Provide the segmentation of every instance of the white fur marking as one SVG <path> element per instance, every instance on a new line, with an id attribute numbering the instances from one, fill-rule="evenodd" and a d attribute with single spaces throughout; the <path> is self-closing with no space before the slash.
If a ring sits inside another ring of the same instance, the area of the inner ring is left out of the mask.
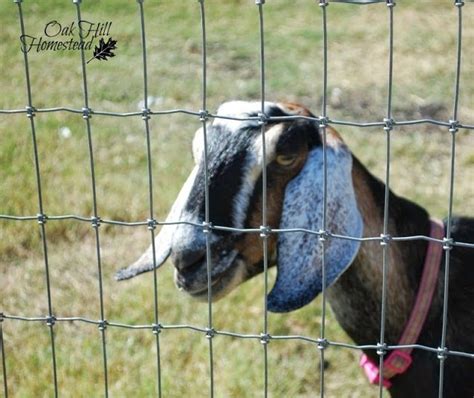
<path id="1" fill-rule="evenodd" d="M 203 127 L 200 127 L 195 133 L 192 143 L 192 149 L 194 161 L 196 165 L 198 165 L 203 157 L 204 149 Z"/>

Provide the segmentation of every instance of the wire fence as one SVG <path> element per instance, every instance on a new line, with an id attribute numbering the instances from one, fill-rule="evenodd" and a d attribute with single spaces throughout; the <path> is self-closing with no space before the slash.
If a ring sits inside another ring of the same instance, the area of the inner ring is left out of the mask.
<path id="1" fill-rule="evenodd" d="M 3 322 L 17 321 L 45 323 L 49 327 L 54 395 L 59 396 L 55 335 L 55 325 L 59 322 L 79 322 L 97 325 L 101 336 L 104 396 L 109 396 L 107 328 L 143 329 L 152 331 L 155 337 L 156 351 L 156 390 L 159 397 L 163 396 L 160 348 L 160 331 L 165 330 L 189 329 L 207 336 L 209 348 L 209 396 L 214 397 L 214 363 L 213 338 L 217 335 L 243 339 L 254 339 L 262 342 L 264 395 L 268 396 L 268 343 L 273 340 L 299 340 L 313 343 L 320 351 L 320 397 L 325 396 L 325 372 L 324 359 L 326 348 L 333 346 L 356 350 L 369 349 L 376 350 L 380 358 L 379 367 L 382 375 L 385 357 L 392 349 L 411 348 L 430 352 L 439 359 L 439 397 L 443 396 L 445 359 L 449 356 L 459 356 L 474 359 L 474 353 L 451 350 L 446 345 L 446 337 L 448 313 L 450 249 L 455 246 L 474 249 L 474 243 L 455 241 L 451 236 L 456 148 L 456 133 L 461 129 L 474 130 L 474 126 L 458 121 L 459 94 L 462 52 L 463 8 L 465 1 L 454 1 L 453 6 L 457 8 L 457 34 L 452 116 L 450 120 L 419 119 L 415 120 L 394 120 L 392 114 L 393 71 L 395 2 L 388 0 L 320 0 L 313 3 L 320 8 L 323 38 L 322 71 L 323 86 L 321 115 L 317 117 L 297 116 L 269 117 L 264 114 L 266 96 L 265 39 L 265 0 L 255 0 L 259 21 L 260 96 L 261 112 L 257 117 L 239 118 L 216 115 L 207 110 L 207 66 L 206 11 L 205 0 L 197 0 L 200 8 L 202 40 L 202 105 L 200 110 L 174 109 L 157 111 L 149 109 L 146 30 L 144 0 L 138 0 L 137 20 L 141 27 L 143 82 L 143 109 L 138 112 L 112 112 L 90 108 L 86 60 L 83 47 L 81 51 L 81 61 L 83 96 L 83 108 L 79 109 L 64 107 L 34 108 L 28 53 L 23 51 L 27 102 L 25 109 L 0 109 L 0 115 L 25 114 L 29 120 L 33 145 L 38 207 L 38 215 L 0 215 L 2 221 L 37 221 L 42 243 L 48 312 L 46 316 L 29 317 L 0 312 L 0 345 L 4 396 L 8 398 L 9 392 L 7 361 L 8 341 L 4 341 Z M 211 225 L 209 217 L 209 198 L 208 169 L 205 170 L 205 220 L 202 225 L 182 221 L 164 222 L 155 219 L 150 126 L 150 118 L 177 113 L 199 119 L 202 124 L 204 145 L 204 161 L 208 165 L 208 156 L 206 123 L 211 119 L 253 120 L 261 123 L 263 156 L 265 160 L 264 128 L 267 122 L 302 119 L 312 120 L 318 123 L 322 131 L 324 160 L 323 167 L 323 221 L 320 230 L 286 229 L 271 229 L 267 224 L 267 169 L 262 169 L 262 188 L 263 202 L 261 227 L 256 229 L 242 229 L 225 226 Z M 268 327 L 267 304 L 268 280 L 268 236 L 285 232 L 302 232 L 317 235 L 324 248 L 328 239 L 345 239 L 361 241 L 379 241 L 383 251 L 383 277 L 380 332 L 379 341 L 365 346 L 329 340 L 326 335 L 326 322 L 325 249 L 322 253 L 323 271 L 322 314 L 319 337 L 296 335 L 272 335 Z M 155 231 L 158 226 L 170 224 L 189 224 L 201 229 L 206 237 L 208 285 L 208 321 L 206 327 L 187 324 L 174 325 L 160 323 L 158 296 L 158 280 L 155 266 L 153 273 L 153 292 L 154 322 L 150 324 L 125 324 L 107 320 L 104 304 L 100 224 L 119 226 L 148 228 L 153 252 L 153 264 L 156 265 Z M 386 113 L 381 119 L 367 122 L 336 120 L 330 117 L 327 112 L 328 86 L 328 41 L 327 6 L 333 2 L 358 4 L 387 3 L 388 42 L 389 54 L 387 77 Z M 401 126 L 414 126 L 420 124 L 441 126 L 448 130 L 451 138 L 450 177 L 446 236 L 441 240 L 425 236 L 392 236 L 388 235 L 391 146 L 391 134 L 394 128 Z M 326 214 L 327 203 L 326 128 L 329 124 L 359 127 L 381 127 L 386 137 L 386 157 L 383 229 L 380 236 L 359 238 L 337 235 L 328 230 Z M 389 243 L 414 240 L 434 241 L 442 245 L 445 252 L 445 270 L 441 340 L 438 347 L 430 347 L 418 344 L 402 345 L 386 345 L 385 340 L 388 251 Z M 98 214 L 94 154 L 94 136 L 90 121 L 91 115 L 109 117 L 141 117 L 146 138 L 149 219 L 131 222 L 103 219 Z M 264 308 L 261 333 L 244 334 L 214 329 L 213 318 L 210 243 L 209 237 L 212 231 L 227 231 L 260 234 L 264 261 L 264 288 L 262 304 Z M 91 177 L 92 216 L 72 215 L 48 215 L 44 212 L 41 165 L 39 158 L 35 122 L 36 113 L 67 112 L 82 115 L 87 135 Z M 56 316 L 52 299 L 48 254 L 47 223 L 68 221 L 73 220 L 91 224 L 95 234 L 100 320 L 95 320 L 83 317 L 64 317 Z M 25 26 L 21 0 L 13 0 L 18 10 L 19 31 L 25 35 Z M 76 22 L 81 21 L 81 0 L 71 0 L 76 12 Z M 385 395 L 381 378 L 379 384 L 379 397 Z M 79 30 L 80 42 L 84 42 L 83 31 Z"/>

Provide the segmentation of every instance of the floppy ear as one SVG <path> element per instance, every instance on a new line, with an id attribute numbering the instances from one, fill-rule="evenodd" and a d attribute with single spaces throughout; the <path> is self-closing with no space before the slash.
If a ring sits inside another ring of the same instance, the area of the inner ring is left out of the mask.
<path id="1" fill-rule="evenodd" d="M 129 266 L 118 271 L 115 275 L 115 280 L 122 280 L 129 279 L 145 272 L 153 270 L 154 266 L 157 268 L 163 264 L 169 256 L 171 252 L 171 245 L 174 231 L 176 230 L 176 224 L 168 225 L 164 224 L 161 229 L 155 240 L 155 263 L 153 260 L 153 246 L 151 245 L 143 255 L 135 262 Z M 195 166 L 178 195 L 165 222 L 176 222 L 180 220 L 182 213 L 197 174 L 198 166 Z"/>
<path id="2" fill-rule="evenodd" d="M 322 246 L 317 235 L 303 232 L 288 232 L 279 234 L 278 247 L 277 278 L 274 286 L 268 297 L 268 309 L 273 312 L 285 312 L 297 309 L 309 303 L 322 291 Z M 360 238 L 363 232 L 363 222 L 357 206 L 351 175 L 352 167 L 352 154 L 342 142 L 338 142 L 334 145 L 327 146 L 327 228 L 330 233 Z M 301 172 L 289 182 L 286 188 L 280 228 L 300 228 L 315 231 L 322 229 L 323 213 L 323 149 L 319 146 L 311 151 Z M 354 260 L 360 245 L 360 241 L 332 238 L 327 239 L 325 255 L 326 285 L 330 287 Z"/>

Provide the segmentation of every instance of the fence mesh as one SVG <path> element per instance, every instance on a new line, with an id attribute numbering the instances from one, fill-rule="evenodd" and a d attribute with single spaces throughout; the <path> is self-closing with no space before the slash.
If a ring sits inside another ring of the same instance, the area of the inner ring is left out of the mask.
<path id="1" fill-rule="evenodd" d="M 207 66 L 206 11 L 205 0 L 198 0 L 201 18 L 202 46 L 202 102 L 200 110 L 179 109 L 153 110 L 149 108 L 146 29 L 144 0 L 138 0 L 137 21 L 140 25 L 142 53 L 143 85 L 143 110 L 136 112 L 112 112 L 90 108 L 86 60 L 83 47 L 81 51 L 81 63 L 83 94 L 83 109 L 63 107 L 36 108 L 31 83 L 28 53 L 23 50 L 27 104 L 25 109 L 0 109 L 0 115 L 23 114 L 29 119 L 32 140 L 37 192 L 38 215 L 0 215 L 1 220 L 14 222 L 37 221 L 42 243 L 48 312 L 46 316 L 28 317 L 15 314 L 0 313 L 0 344 L 4 397 L 9 395 L 8 371 L 7 367 L 8 341 L 4 341 L 3 324 L 15 321 L 45 323 L 49 329 L 54 395 L 59 396 L 55 335 L 55 327 L 58 322 L 84 323 L 97 325 L 101 337 L 104 395 L 109 396 L 107 352 L 107 328 L 144 329 L 152 331 L 156 340 L 156 390 L 158 396 L 162 397 L 162 365 L 160 355 L 160 331 L 186 329 L 201 333 L 207 337 L 209 348 L 209 396 L 214 397 L 214 365 L 213 338 L 218 335 L 241 339 L 254 339 L 262 342 L 264 397 L 268 395 L 268 370 L 271 365 L 268 358 L 268 343 L 273 340 L 299 340 L 309 342 L 320 350 L 320 397 L 325 395 L 325 350 L 332 346 L 358 350 L 373 349 L 379 354 L 381 374 L 387 353 L 398 348 L 412 348 L 430 352 L 439 359 L 439 397 L 443 396 L 445 358 L 449 356 L 460 356 L 474 359 L 474 353 L 451 350 L 445 345 L 448 316 L 450 249 L 455 246 L 473 249 L 474 244 L 452 240 L 451 234 L 456 152 L 456 133 L 461 129 L 474 130 L 474 125 L 465 124 L 458 120 L 459 97 L 462 51 L 462 12 L 465 1 L 454 1 L 453 5 L 457 10 L 457 34 L 452 116 L 450 120 L 419 119 L 413 120 L 393 120 L 392 110 L 395 2 L 387 0 L 320 0 L 314 4 L 320 7 L 323 39 L 322 68 L 323 85 L 321 115 L 317 117 L 298 116 L 270 117 L 264 114 L 266 97 L 265 36 L 265 0 L 256 0 L 259 25 L 260 95 L 261 111 L 258 117 L 242 118 L 224 117 L 237 120 L 255 120 L 261 123 L 263 156 L 265 160 L 264 128 L 268 122 L 301 119 L 315 120 L 322 130 L 324 159 L 323 168 L 323 221 L 319 231 L 271 229 L 267 224 L 267 169 L 262 168 L 262 188 L 263 202 L 261 227 L 257 229 L 239 229 L 228 226 L 211 225 L 209 217 L 209 187 L 207 166 L 205 172 L 205 224 L 190 224 L 202 230 L 206 237 L 208 288 L 208 321 L 205 327 L 187 324 L 177 325 L 160 323 L 158 296 L 159 287 L 156 267 L 153 272 L 153 294 L 154 322 L 150 324 L 125 324 L 107 320 L 104 305 L 100 235 L 100 224 L 141 228 L 148 227 L 153 253 L 153 264 L 156 266 L 155 233 L 156 227 L 167 224 L 182 224 L 182 221 L 163 222 L 156 219 L 154 202 L 150 118 L 164 115 L 180 113 L 202 122 L 202 138 L 204 142 L 204 161 L 208 165 L 207 131 L 206 126 L 209 119 L 224 118 L 207 110 Z M 270 234 L 302 232 L 318 235 L 321 245 L 326 246 L 328 239 L 347 239 L 363 241 L 378 241 L 382 246 L 383 282 L 382 286 L 380 336 L 379 341 L 363 346 L 329 340 L 326 334 L 326 299 L 325 250 L 322 251 L 323 277 L 321 324 L 319 337 L 296 335 L 274 335 L 269 332 L 267 310 L 268 276 L 268 238 Z M 381 120 L 365 122 L 333 119 L 327 113 L 328 83 L 328 38 L 327 7 L 331 2 L 360 4 L 385 3 L 387 7 L 388 45 L 389 53 L 387 79 L 386 113 Z M 448 131 L 451 137 L 450 176 L 446 238 L 439 240 L 426 236 L 392 236 L 388 235 L 391 150 L 391 132 L 399 126 L 414 126 L 420 124 L 440 126 Z M 380 236 L 358 238 L 333 234 L 328 229 L 326 210 L 327 204 L 326 128 L 329 124 L 360 127 L 376 127 L 383 129 L 386 139 L 385 197 L 384 202 L 383 229 Z M 387 277 L 389 264 L 388 248 L 391 243 L 412 240 L 434 241 L 443 246 L 445 253 L 445 271 L 441 341 L 438 347 L 430 347 L 417 344 L 407 345 L 386 345 L 385 340 Z M 124 118 L 142 118 L 146 140 L 146 147 L 148 182 L 148 219 L 130 222 L 100 218 L 97 203 L 94 152 L 94 135 L 90 121 L 91 115 Z M 263 320 L 260 333 L 246 334 L 214 329 L 212 300 L 210 236 L 214 231 L 234 231 L 261 235 L 264 258 Z M 42 175 L 34 116 L 41 113 L 59 113 L 63 112 L 82 115 L 87 136 L 91 181 L 92 216 L 74 215 L 46 215 L 43 204 Z M 47 222 L 63 222 L 71 220 L 88 223 L 94 228 L 97 266 L 100 320 L 82 317 L 57 317 L 52 298 L 48 254 Z M 22 8 L 22 0 L 14 0 L 18 11 L 19 32 L 25 36 L 25 20 Z M 76 22 L 81 21 L 81 0 L 71 0 L 76 10 Z M 384 395 L 382 380 L 379 381 L 379 397 Z M 84 42 L 82 28 L 79 41 Z"/>

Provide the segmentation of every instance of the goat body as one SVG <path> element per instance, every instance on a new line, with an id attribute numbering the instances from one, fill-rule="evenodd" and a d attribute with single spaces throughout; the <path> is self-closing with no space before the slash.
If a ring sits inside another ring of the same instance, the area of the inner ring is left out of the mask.
<path id="1" fill-rule="evenodd" d="M 266 154 L 262 148 L 261 128 L 256 118 L 260 109 L 260 103 L 230 102 L 219 107 L 218 116 L 207 128 L 207 165 L 204 161 L 201 131 L 199 129 L 193 142 L 193 152 L 196 165 L 174 204 L 167 221 L 180 221 L 184 223 L 163 226 L 156 240 L 155 262 L 151 248 L 136 262 L 117 274 L 117 279 L 127 279 L 159 266 L 170 256 L 175 266 L 175 283 L 183 290 L 199 300 L 207 300 L 206 242 L 202 229 L 194 226 L 204 223 L 205 205 L 205 189 L 204 170 L 208 169 L 210 207 L 209 220 L 213 225 L 240 228 L 260 228 L 262 217 L 262 166 L 267 166 L 267 224 L 272 228 L 295 228 L 318 231 L 326 215 L 329 233 L 357 238 L 379 236 L 383 228 L 384 184 L 374 177 L 350 152 L 336 131 L 327 126 L 326 153 L 323 158 L 321 134 L 309 111 L 298 105 L 265 103 L 265 114 L 270 117 L 281 116 L 302 116 L 293 120 L 270 121 L 265 127 Z M 379 341 L 382 286 L 382 248 L 379 241 L 364 241 L 330 238 L 326 246 L 326 278 L 328 299 L 340 324 L 358 345 L 373 344 Z M 268 299 L 268 310 L 279 312 L 291 311 L 312 301 L 322 290 L 322 249 L 317 234 L 301 232 L 270 234 L 267 238 L 271 264 L 278 266 L 277 279 Z M 387 345 L 396 345 L 410 315 L 422 273 L 428 242 L 420 240 L 391 241 L 388 246 L 386 329 L 385 337 Z M 217 300 L 241 283 L 263 271 L 263 257 L 260 240 L 253 235 L 216 229 L 209 237 L 212 266 L 211 273 L 212 297 Z M 449 304 L 446 345 L 452 351 L 474 352 L 474 250 L 454 245 L 450 251 Z M 416 349 L 412 352 L 413 362 L 406 372 L 391 379 L 392 385 L 389 391 L 393 398 L 438 397 L 439 361 L 435 352 Z M 423 208 L 390 192 L 388 233 L 392 236 L 429 235 L 430 225 L 429 215 Z M 474 393 L 474 358 L 447 355 L 444 369 L 444 396 L 449 398 L 472 397 Z M 441 340 L 445 271 L 443 258 L 433 302 L 417 343 L 431 347 L 438 347 Z M 453 218 L 450 234 L 455 241 L 472 242 L 474 234 L 474 218 Z M 327 203 L 324 210 L 322 191 L 323 161 L 327 170 Z M 371 359 L 377 359 L 377 354 L 371 349 L 365 352 Z"/>

